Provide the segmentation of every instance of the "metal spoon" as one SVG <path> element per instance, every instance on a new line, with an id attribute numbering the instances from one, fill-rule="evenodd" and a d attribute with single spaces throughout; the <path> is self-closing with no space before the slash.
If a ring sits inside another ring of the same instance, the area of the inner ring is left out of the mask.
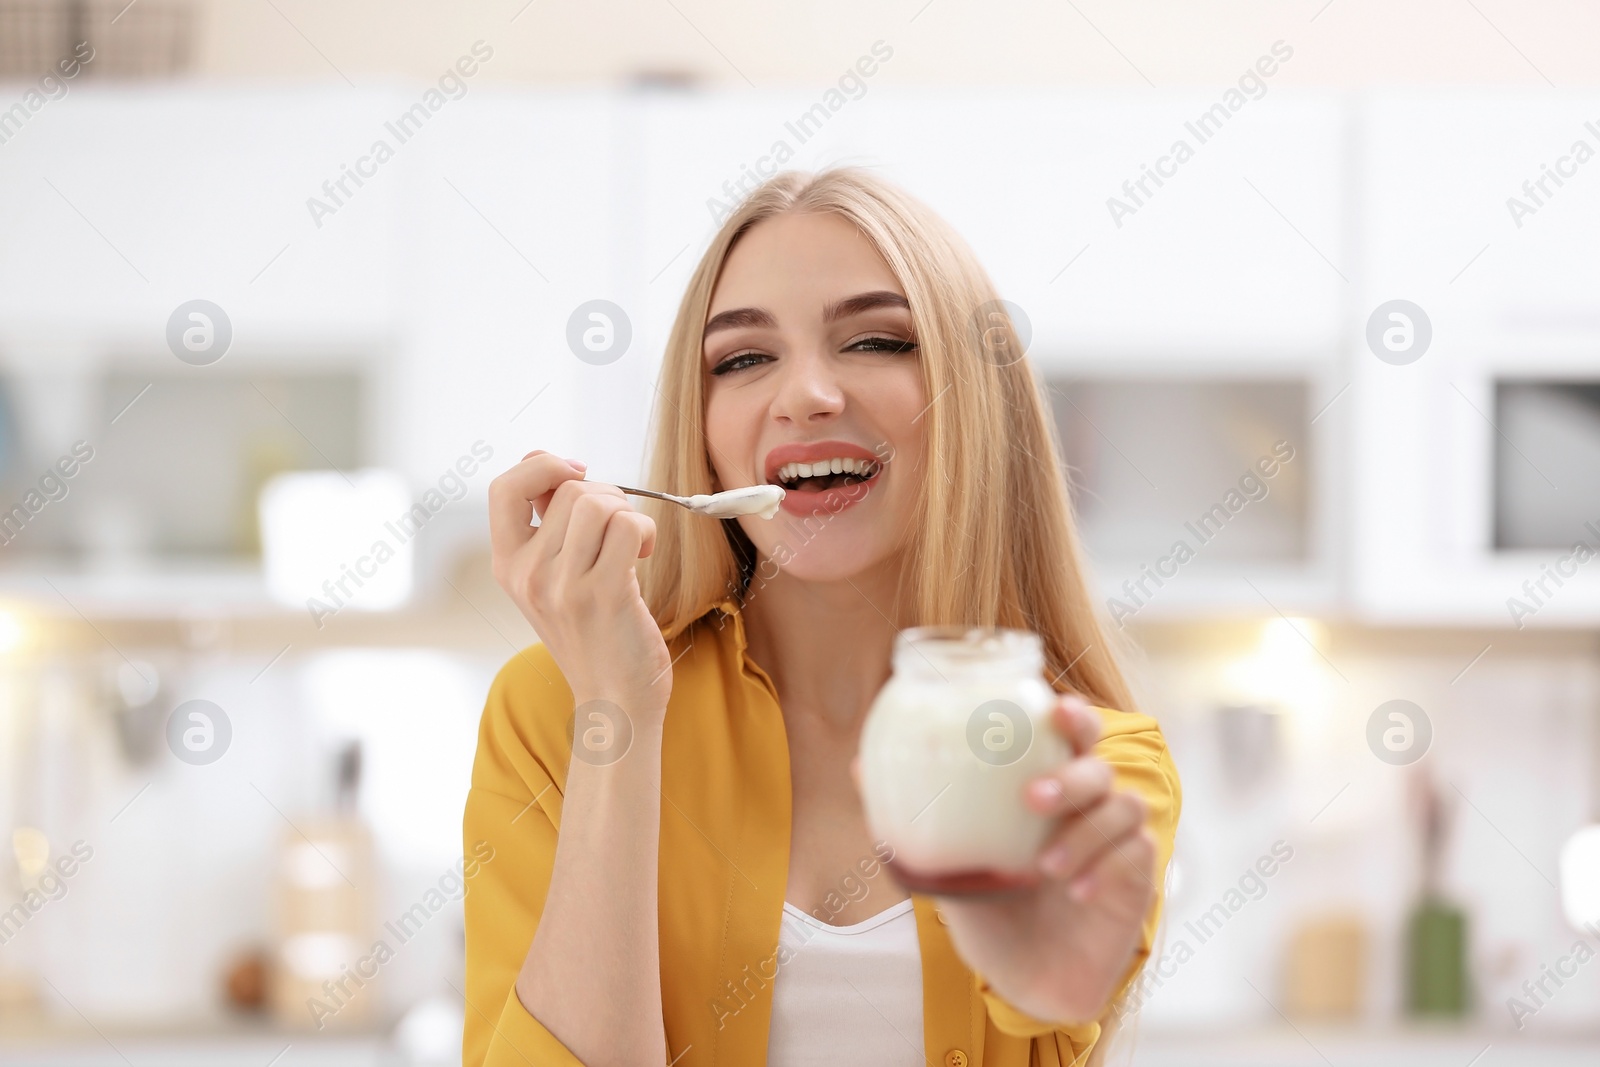
<path id="1" fill-rule="evenodd" d="M 618 486 L 624 493 L 652 498 L 680 505 L 695 513 L 715 518 L 732 518 L 744 515 L 758 515 L 768 519 L 772 518 L 786 492 L 781 486 L 764 484 L 738 488 L 714 494 L 699 494 L 687 497 L 622 486 Z"/>

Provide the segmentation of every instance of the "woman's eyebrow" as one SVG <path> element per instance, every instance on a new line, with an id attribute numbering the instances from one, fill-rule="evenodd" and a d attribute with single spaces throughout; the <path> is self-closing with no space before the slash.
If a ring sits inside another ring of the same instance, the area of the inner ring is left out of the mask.
<path id="1" fill-rule="evenodd" d="M 773 328 L 777 326 L 775 318 L 765 309 L 749 307 L 726 310 L 712 317 L 707 323 L 703 332 L 703 340 L 715 331 L 751 327 Z"/>
<path id="2" fill-rule="evenodd" d="M 900 294 L 890 291 L 879 290 L 860 294 L 846 298 L 829 305 L 825 308 L 823 317 L 825 322 L 830 322 L 880 307 L 896 307 L 909 309 L 908 300 Z"/>
<path id="3" fill-rule="evenodd" d="M 847 297 L 826 306 L 822 315 L 826 323 L 881 307 L 897 307 L 909 309 L 908 300 L 897 292 L 879 290 Z M 777 322 L 770 312 L 762 308 L 746 307 L 720 312 L 708 321 L 703 332 L 703 339 L 712 333 L 720 330 L 751 327 L 774 328 Z"/>

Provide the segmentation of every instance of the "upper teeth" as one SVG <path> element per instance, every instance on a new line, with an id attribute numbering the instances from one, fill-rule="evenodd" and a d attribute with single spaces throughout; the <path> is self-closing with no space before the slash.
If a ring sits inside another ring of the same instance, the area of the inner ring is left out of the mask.
<path id="1" fill-rule="evenodd" d="M 851 458 L 834 458 L 810 463 L 802 463 L 792 462 L 784 465 L 777 471 L 777 480 L 785 482 L 800 478 L 843 473 L 852 473 L 865 476 L 875 469 L 877 465 L 874 461 Z"/>

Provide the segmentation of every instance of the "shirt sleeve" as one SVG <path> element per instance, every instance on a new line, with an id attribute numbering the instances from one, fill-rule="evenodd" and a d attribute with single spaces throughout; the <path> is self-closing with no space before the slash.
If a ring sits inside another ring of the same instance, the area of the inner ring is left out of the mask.
<path id="1" fill-rule="evenodd" d="M 464 899 L 466 952 L 463 1063 L 467 1067 L 583 1067 L 582 1062 L 523 1006 L 514 988 L 545 903 L 554 862 L 563 778 L 560 783 L 534 752 L 551 750 L 540 744 L 541 734 L 563 729 L 540 710 L 557 705 L 566 689 L 552 663 L 540 670 L 541 647 L 521 653 L 498 674 L 488 696 L 462 825 L 467 855 L 486 856 Z"/>
<path id="2" fill-rule="evenodd" d="M 1094 751 L 1112 768 L 1116 787 L 1138 793 L 1148 806 L 1147 823 L 1156 843 L 1156 857 L 1153 878 L 1157 890 L 1141 930 L 1141 939 L 1110 1003 L 1114 1006 L 1127 992 L 1149 958 L 1163 911 L 1165 874 L 1173 849 L 1182 798 L 1178 774 L 1158 725 L 1149 716 L 1101 709 L 1104 729 Z M 1099 1020 L 1063 1026 L 1025 1014 L 996 993 L 981 974 L 977 976 L 978 988 L 991 1021 L 1000 1032 L 1019 1037 L 1040 1038 L 1052 1034 L 1062 1063 L 1075 1062 L 1097 1043 L 1102 1028 Z"/>

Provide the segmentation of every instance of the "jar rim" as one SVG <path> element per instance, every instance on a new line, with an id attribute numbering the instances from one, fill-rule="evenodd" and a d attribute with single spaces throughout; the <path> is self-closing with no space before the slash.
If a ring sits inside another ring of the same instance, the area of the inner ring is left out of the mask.
<path id="1" fill-rule="evenodd" d="M 1003 659 L 1042 657 L 1042 639 L 1037 633 L 1024 629 L 946 624 L 914 627 L 901 630 L 896 639 L 898 649 L 932 652 L 952 663 L 980 663 Z"/>

